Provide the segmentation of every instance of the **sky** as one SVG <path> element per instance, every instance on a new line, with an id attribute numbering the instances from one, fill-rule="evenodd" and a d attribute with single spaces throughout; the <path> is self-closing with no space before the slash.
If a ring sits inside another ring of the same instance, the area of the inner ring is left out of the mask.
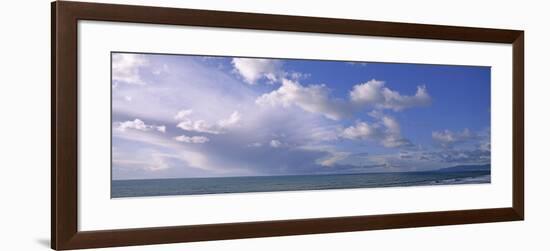
<path id="1" fill-rule="evenodd" d="M 490 164 L 490 67 L 310 60 L 125 53 L 114 51 L 111 55 L 112 65 L 112 175 L 114 180 L 172 178 L 323 174 L 427 171 L 459 165 Z"/>

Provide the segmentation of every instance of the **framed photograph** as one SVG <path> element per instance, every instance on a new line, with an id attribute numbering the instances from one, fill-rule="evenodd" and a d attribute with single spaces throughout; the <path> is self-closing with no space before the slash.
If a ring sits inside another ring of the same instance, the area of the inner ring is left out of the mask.
<path id="1" fill-rule="evenodd" d="M 60 250 L 337 232 L 524 220 L 524 31 L 276 15 L 59 1 L 52 3 L 52 248 Z"/>

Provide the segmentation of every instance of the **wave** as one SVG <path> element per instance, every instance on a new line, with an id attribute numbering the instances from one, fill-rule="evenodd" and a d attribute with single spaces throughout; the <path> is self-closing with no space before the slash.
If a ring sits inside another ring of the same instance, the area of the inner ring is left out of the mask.
<path id="1" fill-rule="evenodd" d="M 440 184 L 473 184 L 486 183 L 490 183 L 491 181 L 491 175 L 484 175 L 480 176 L 472 177 L 458 178 L 454 178 L 430 182 L 431 185 Z"/>

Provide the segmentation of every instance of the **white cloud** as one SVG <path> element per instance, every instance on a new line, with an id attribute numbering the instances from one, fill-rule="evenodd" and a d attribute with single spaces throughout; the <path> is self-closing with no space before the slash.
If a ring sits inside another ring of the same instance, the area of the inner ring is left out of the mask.
<path id="1" fill-rule="evenodd" d="M 270 142 L 270 146 L 274 148 L 278 148 L 282 146 L 282 142 L 278 140 L 271 140 Z"/>
<path id="2" fill-rule="evenodd" d="M 386 116 L 382 116 L 382 122 L 386 129 L 383 140 L 381 142 L 383 146 L 391 148 L 397 147 L 408 146 L 409 146 L 413 144 L 408 140 L 402 137 L 400 131 L 400 126 L 398 122 L 392 117 Z"/>
<path id="3" fill-rule="evenodd" d="M 401 136 L 399 123 L 392 117 L 377 113 L 374 117 L 380 120 L 371 124 L 365 123 L 367 122 L 358 121 L 353 125 L 344 129 L 340 136 L 343 138 L 354 140 L 375 140 L 385 147 L 390 148 L 412 146 L 412 143 L 407 139 Z"/>
<path id="4" fill-rule="evenodd" d="M 194 136 L 190 137 L 185 135 L 181 135 L 174 138 L 177 141 L 187 143 L 191 143 L 200 144 L 205 143 L 209 141 L 209 138 L 202 136 Z"/>
<path id="5" fill-rule="evenodd" d="M 432 132 L 432 139 L 438 143 L 442 146 L 447 147 L 473 139 L 477 138 L 475 134 L 471 132 L 467 127 L 463 131 L 459 132 L 454 132 L 449 130 L 437 131 Z"/>
<path id="6" fill-rule="evenodd" d="M 366 123 L 367 122 L 361 122 L 359 121 L 354 125 L 344 129 L 341 135 L 343 138 L 350 139 L 368 139 L 372 138 L 376 135 L 379 134 L 379 129 Z"/>
<path id="7" fill-rule="evenodd" d="M 117 122 L 113 123 L 116 125 L 116 129 L 123 132 L 127 130 L 128 129 L 132 129 L 141 131 L 145 131 L 156 130 L 163 133 L 166 131 L 166 127 L 164 126 L 148 125 L 140 119 L 136 119 L 132 121 Z"/>
<path id="8" fill-rule="evenodd" d="M 387 129 L 388 133 L 393 134 L 399 134 L 400 132 L 400 126 L 397 121 L 393 118 L 388 116 L 383 116 L 382 118 L 382 122 L 385 126 Z"/>
<path id="9" fill-rule="evenodd" d="M 230 116 L 229 118 L 220 120 L 218 123 L 218 124 L 221 128 L 225 128 L 230 127 L 237 124 L 241 119 L 241 115 L 238 111 L 234 111 Z"/>
<path id="10" fill-rule="evenodd" d="M 113 161 L 125 166 L 131 166 L 146 170 L 159 170 L 180 168 L 182 166 L 173 162 L 173 160 L 183 161 L 187 166 L 198 169 L 207 170 L 217 170 L 207 157 L 201 153 L 191 148 L 186 144 L 180 144 L 173 139 L 158 134 L 144 133 L 138 130 L 128 131 L 124 133 L 119 131 L 113 132 L 113 139 L 123 139 L 134 142 L 134 145 L 144 144 L 148 145 L 147 149 L 141 149 L 150 153 L 144 155 L 138 154 L 133 150 L 123 152 L 119 151 L 113 151 Z M 163 159 L 161 160 L 152 161 L 156 158 Z"/>
<path id="11" fill-rule="evenodd" d="M 219 120 L 216 124 L 211 124 L 203 120 L 194 120 L 189 117 L 193 114 L 193 110 L 189 109 L 185 110 L 182 110 L 177 113 L 174 118 L 180 121 L 176 126 L 187 131 L 191 131 L 203 133 L 216 134 L 221 134 L 225 132 L 229 128 L 233 127 L 237 125 L 241 119 L 241 115 L 238 111 L 234 111 L 228 118 Z"/>
<path id="12" fill-rule="evenodd" d="M 330 90 L 324 85 L 315 85 L 303 86 L 297 81 L 283 78 L 281 87 L 274 91 L 264 94 L 255 100 L 257 104 L 274 106 L 279 105 L 285 107 L 295 105 L 308 112 L 321 114 L 330 119 L 337 120 L 350 116 L 355 111 L 365 105 L 380 109 L 391 109 L 395 111 L 400 111 L 406 108 L 418 106 L 425 106 L 431 104 L 431 99 L 424 86 L 418 86 L 415 96 L 404 96 L 383 86 L 385 82 L 374 80 L 368 81 L 367 83 L 355 85 L 350 93 L 350 100 L 345 100 L 335 99 L 330 97 Z"/>
<path id="13" fill-rule="evenodd" d="M 330 119 L 337 120 L 350 115 L 350 107 L 344 102 L 340 100 L 329 99 L 330 90 L 325 85 L 315 85 L 303 86 L 296 81 L 286 79 L 282 79 L 282 83 L 281 87 L 274 91 L 264 94 L 256 99 L 256 103 L 260 105 L 265 105 L 289 107 L 290 105 L 295 105 L 308 112 L 321 114 Z"/>
<path id="14" fill-rule="evenodd" d="M 170 63 L 171 73 L 162 77 L 154 77 L 154 69 L 162 69 L 160 61 L 155 59 L 149 66 L 140 69 L 144 81 L 146 70 L 151 71 L 151 77 L 158 81 L 143 88 L 130 88 L 122 82 L 113 92 L 119 103 L 113 107 L 118 109 L 113 115 L 116 121 L 124 121 L 128 119 L 141 118 L 148 124 L 165 124 L 170 128 L 152 129 L 148 132 L 132 129 L 122 132 L 114 130 L 114 139 L 127 139 L 114 141 L 113 146 L 124 148 L 128 153 L 128 161 L 138 155 L 151 162 L 150 152 L 155 151 L 179 156 L 186 155 L 180 159 L 167 156 L 147 169 L 161 169 L 167 165 L 172 167 L 169 171 L 176 177 L 219 175 L 226 173 L 233 176 L 244 174 L 261 175 L 270 173 L 302 172 L 301 166 L 288 163 L 306 163 L 302 170 L 334 170 L 344 165 L 370 165 L 369 159 L 359 159 L 353 154 L 346 158 L 337 152 L 349 151 L 353 152 L 370 150 L 370 146 L 358 140 L 370 140 L 379 146 L 396 147 L 410 143 L 401 137 L 399 124 L 387 119 L 360 118 L 369 126 L 374 127 L 370 137 L 363 134 L 351 114 L 372 111 L 385 112 L 370 105 L 363 105 L 353 102 L 349 93 L 351 86 L 341 95 L 329 89 L 334 85 L 309 85 L 323 83 L 309 81 L 306 76 L 290 71 L 277 77 L 277 85 L 270 86 L 265 95 L 257 94 L 260 89 L 249 86 L 236 70 L 230 73 L 227 68 L 222 70 L 214 69 L 217 62 L 210 62 L 207 68 L 193 60 Z M 306 151 L 302 147 L 322 147 L 333 147 L 331 151 L 325 150 Z M 348 137 L 343 137 L 343 131 L 349 126 L 356 127 L 356 132 L 348 130 Z M 256 83 L 269 82 L 268 76 L 261 74 Z M 414 95 L 413 88 L 408 93 L 396 88 L 401 94 Z M 132 102 L 126 102 L 124 96 L 133 96 Z M 319 168 L 320 165 L 332 166 L 336 168 Z M 330 121 L 324 118 L 339 119 L 341 121 Z M 242 150 L 231 149 L 226 146 L 234 146 Z M 277 168 L 288 164 L 289 169 Z M 259 105 L 276 106 L 270 109 Z M 197 169 L 212 168 L 208 172 Z M 386 83 L 387 88 L 394 88 L 390 83 Z M 169 129 L 165 134 L 156 132 Z M 135 154 L 137 147 L 143 152 Z M 139 146 L 132 142 L 139 139 Z M 204 140 L 201 136 L 210 140 L 201 144 Z M 359 141 L 352 142 L 347 138 L 352 138 Z M 198 167 L 190 170 L 188 165 Z M 283 154 L 284 160 L 277 162 Z M 155 142 L 150 137 L 157 137 Z M 179 128 L 171 129 L 179 124 Z M 190 109 L 178 111 L 182 108 Z"/>
<path id="15" fill-rule="evenodd" d="M 180 110 L 174 117 L 174 119 L 179 120 L 183 120 L 187 119 L 187 117 L 193 113 L 193 110 L 191 109 L 183 109 L 185 110 Z"/>
<path id="16" fill-rule="evenodd" d="M 271 82 L 275 82 L 279 77 L 283 73 L 281 69 L 282 64 L 279 60 L 269 59 L 243 58 L 235 58 L 231 61 L 237 73 L 239 73 L 245 82 L 249 84 L 255 84 L 259 80 L 263 78 L 267 79 Z"/>
<path id="17" fill-rule="evenodd" d="M 340 132 L 342 131 L 342 127 L 339 125 L 331 125 L 327 126 L 313 126 L 309 128 L 308 129 L 307 133 L 303 134 L 309 136 L 310 139 L 314 141 L 330 141 L 337 140 L 339 137 Z"/>
<path id="18" fill-rule="evenodd" d="M 260 147 L 264 145 L 260 142 L 256 142 L 254 143 L 249 144 L 246 146 L 251 147 Z"/>
<path id="19" fill-rule="evenodd" d="M 166 131 L 166 126 L 162 125 L 164 126 L 156 126 L 155 128 L 160 132 L 165 133 Z"/>
<path id="20" fill-rule="evenodd" d="M 138 84 L 143 85 L 145 83 L 140 76 L 140 68 L 148 65 L 149 64 L 146 58 L 143 55 L 135 54 L 117 53 L 112 55 L 112 80 L 117 82 L 121 82 L 129 84 Z"/>
<path id="21" fill-rule="evenodd" d="M 410 96 L 402 95 L 396 91 L 391 90 L 385 86 L 385 82 L 374 79 L 362 84 L 355 85 L 350 93 L 350 98 L 352 102 L 363 105 L 369 105 L 381 109 L 390 109 L 396 111 L 400 111 L 407 108 L 422 106 L 428 106 L 431 102 L 431 98 L 427 91 L 425 86 L 417 86 L 417 90 L 414 96 Z"/>
<path id="22" fill-rule="evenodd" d="M 481 142 L 480 143 L 479 148 L 480 150 L 490 152 L 491 150 L 491 145 L 490 140 L 486 139 L 488 140 L 485 140 Z"/>
<path id="23" fill-rule="evenodd" d="M 154 75 L 158 75 L 165 74 L 170 72 L 169 67 L 167 64 L 163 64 L 162 67 L 160 67 L 152 71 L 152 72 Z"/>
<path id="24" fill-rule="evenodd" d="M 197 121 L 189 120 L 185 120 L 177 124 L 177 127 L 187 131 L 191 131 L 203 133 L 218 134 L 222 133 L 218 129 L 204 121 L 205 120 L 195 120 Z"/>
<path id="25" fill-rule="evenodd" d="M 312 76 L 308 73 L 296 72 L 289 72 L 291 73 L 286 73 L 285 76 L 287 76 L 294 80 L 297 80 L 306 79 Z"/>
<path id="26" fill-rule="evenodd" d="M 411 146 L 413 145 L 409 140 L 402 137 L 400 135 L 386 134 L 386 135 L 381 142 L 384 147 L 390 148 L 403 147 Z"/>

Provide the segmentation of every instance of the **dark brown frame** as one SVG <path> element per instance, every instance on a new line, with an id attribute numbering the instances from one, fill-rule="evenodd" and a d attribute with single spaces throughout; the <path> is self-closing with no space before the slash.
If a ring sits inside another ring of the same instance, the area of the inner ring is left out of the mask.
<path id="1" fill-rule="evenodd" d="M 51 248 L 60 250 L 199 241 L 337 232 L 477 223 L 524 220 L 524 32 L 519 30 L 508 30 L 417 24 L 275 15 L 137 6 L 58 1 L 51 4 L 51 107 L 52 111 L 51 128 Z M 338 34 L 429 39 L 499 43 L 513 44 L 513 206 L 506 208 L 477 209 L 467 210 L 378 215 L 235 223 L 93 231 L 78 231 L 77 208 L 77 63 L 77 20 L 88 20 L 213 27 Z"/>

